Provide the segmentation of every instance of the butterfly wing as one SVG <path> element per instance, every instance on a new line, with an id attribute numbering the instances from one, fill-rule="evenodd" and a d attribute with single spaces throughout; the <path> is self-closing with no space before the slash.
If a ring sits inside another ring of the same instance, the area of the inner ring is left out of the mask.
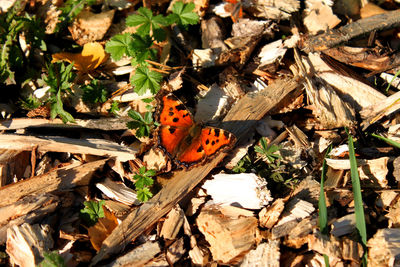
<path id="1" fill-rule="evenodd" d="M 236 137 L 231 133 L 222 129 L 211 127 L 206 127 L 202 129 L 201 134 L 201 143 L 204 150 L 205 154 L 209 157 L 214 155 L 220 151 L 230 147 L 236 142 Z"/>
<path id="2" fill-rule="evenodd" d="M 200 135 L 193 139 L 193 141 L 190 145 L 176 160 L 177 163 L 186 167 L 189 167 L 202 162 L 207 159 L 211 159 L 218 153 L 223 150 L 231 147 L 236 141 L 236 137 L 231 133 L 222 129 L 210 127 L 206 127 L 201 130 Z"/>
<path id="3" fill-rule="evenodd" d="M 161 97 L 160 106 L 161 104 L 161 111 L 158 118 L 161 125 L 166 125 L 178 127 L 185 127 L 190 128 L 194 123 L 192 115 L 190 112 L 179 99 L 172 94 L 168 94 Z"/>
<path id="4" fill-rule="evenodd" d="M 161 108 L 157 119 L 161 125 L 158 131 L 158 146 L 164 150 L 170 157 L 174 157 L 179 149 L 180 145 L 182 141 L 189 133 L 190 128 L 194 125 L 193 118 L 189 110 L 185 107 L 181 101 L 172 94 L 168 94 L 160 97 L 160 104 Z"/>

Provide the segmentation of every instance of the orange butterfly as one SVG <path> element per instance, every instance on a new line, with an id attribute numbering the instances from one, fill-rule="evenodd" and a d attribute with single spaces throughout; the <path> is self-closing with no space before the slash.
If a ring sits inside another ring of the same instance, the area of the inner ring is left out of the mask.
<path id="1" fill-rule="evenodd" d="M 194 122 L 193 116 L 180 100 L 172 94 L 168 94 L 159 96 L 160 106 L 160 111 L 156 118 L 161 123 L 157 133 L 158 146 L 178 165 L 187 168 L 203 163 L 208 159 L 212 158 L 221 151 L 231 148 L 236 141 L 236 137 L 231 133 L 222 129 L 211 127 L 204 127 Z"/>

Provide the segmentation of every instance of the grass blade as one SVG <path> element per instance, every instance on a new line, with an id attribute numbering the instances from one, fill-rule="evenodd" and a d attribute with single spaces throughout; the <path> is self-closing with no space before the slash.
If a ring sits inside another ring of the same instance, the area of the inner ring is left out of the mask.
<path id="1" fill-rule="evenodd" d="M 351 171 L 351 176 L 353 192 L 356 220 L 356 228 L 358 231 L 361 238 L 361 242 L 364 248 L 364 254 L 362 258 L 363 266 L 367 266 L 367 239 L 366 226 L 362 198 L 360 182 L 355 154 L 353 139 L 349 133 L 348 138 L 349 156 Z"/>
<path id="2" fill-rule="evenodd" d="M 320 232 L 325 235 L 329 234 L 328 233 L 328 222 L 327 209 L 325 196 L 324 191 L 324 184 L 326 176 L 327 168 L 327 166 L 325 158 L 329 158 L 329 154 L 331 150 L 331 145 L 326 152 L 322 167 L 321 179 L 320 186 L 320 193 L 318 205 L 319 209 L 319 224 Z"/>
<path id="3" fill-rule="evenodd" d="M 391 145 L 395 147 L 400 149 L 400 143 L 397 142 L 392 140 L 379 135 L 374 134 L 370 134 L 373 136 L 383 141 L 384 141 L 390 145 Z"/>
<path id="4" fill-rule="evenodd" d="M 321 179 L 320 186 L 320 193 L 318 205 L 319 209 L 319 225 L 320 231 L 323 235 L 327 235 L 328 233 L 328 219 L 326 201 L 324 191 L 324 184 L 326 176 L 327 171 L 327 167 L 326 158 L 328 158 L 332 147 L 330 145 L 325 154 L 325 155 L 322 167 Z M 323 256 L 324 257 L 325 267 L 329 267 L 329 258 L 325 253 Z"/>

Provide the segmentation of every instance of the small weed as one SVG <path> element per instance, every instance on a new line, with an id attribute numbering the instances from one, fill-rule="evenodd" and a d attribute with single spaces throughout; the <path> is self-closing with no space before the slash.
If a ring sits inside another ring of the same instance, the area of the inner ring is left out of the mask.
<path id="1" fill-rule="evenodd" d="M 137 191 L 137 195 L 138 199 L 142 202 L 147 202 L 153 195 L 150 191 L 150 186 L 154 185 L 153 184 L 153 180 L 152 177 L 155 176 L 156 172 L 155 170 L 146 170 L 146 166 L 145 168 L 144 166 L 139 169 L 139 174 L 138 172 L 135 176 L 134 174 L 135 183 L 135 187 Z"/>
<path id="2" fill-rule="evenodd" d="M 182 27 L 198 23 L 199 19 L 198 15 L 193 12 L 195 5 L 192 3 L 185 4 L 181 2 L 176 2 L 172 9 L 172 13 L 165 17 L 161 14 L 154 16 L 151 10 L 143 7 L 139 8 L 137 14 L 126 17 L 126 25 L 138 27 L 136 33 L 132 34 L 119 34 L 112 37 L 106 44 L 105 50 L 109 53 L 114 60 L 119 60 L 125 55 L 133 58 L 130 64 L 137 67 L 135 74 L 131 79 L 131 83 L 136 88 L 133 90 L 142 96 L 148 89 L 155 95 L 160 89 L 160 83 L 162 79 L 161 74 L 148 68 L 148 64 L 146 60 L 156 60 L 157 56 L 157 52 L 153 47 L 154 43 L 166 40 L 167 33 L 164 28 L 175 23 Z"/>
<path id="3" fill-rule="evenodd" d="M 127 123 L 127 127 L 130 129 L 136 129 L 136 135 L 138 138 L 146 136 L 149 136 L 153 128 L 157 127 L 159 124 L 153 120 L 153 116 L 151 112 L 146 112 L 142 118 L 142 115 L 138 112 L 133 110 L 129 110 L 128 115 L 134 120 Z"/>
<path id="4" fill-rule="evenodd" d="M 74 80 L 76 75 L 72 71 L 73 64 L 72 63 L 66 66 L 62 63 L 52 63 L 48 68 L 48 75 L 44 79 L 45 83 L 50 86 L 49 93 L 50 91 L 50 96 L 49 100 L 50 104 L 50 115 L 53 119 L 58 116 L 61 118 L 64 123 L 71 122 L 75 122 L 73 117 L 71 114 L 64 110 L 62 100 L 64 96 L 72 93 L 71 90 L 72 81 Z"/>
<path id="5" fill-rule="evenodd" d="M 96 201 L 85 201 L 84 204 L 85 208 L 80 210 L 80 215 L 87 224 L 87 225 L 91 226 L 97 223 L 97 222 L 99 218 L 103 218 L 105 217 L 103 208 L 102 207 L 106 201 L 102 200 L 98 202 Z"/>
<path id="6" fill-rule="evenodd" d="M 107 101 L 108 92 L 102 84 L 99 84 L 99 82 L 97 79 L 93 79 L 90 84 L 81 87 L 83 91 L 82 100 L 86 103 L 94 104 L 99 103 L 103 103 Z"/>
<path id="7" fill-rule="evenodd" d="M 43 261 L 37 266 L 42 267 L 65 267 L 66 265 L 64 259 L 58 252 L 59 251 L 53 251 L 48 253 L 44 251 L 43 256 L 44 258 Z"/>

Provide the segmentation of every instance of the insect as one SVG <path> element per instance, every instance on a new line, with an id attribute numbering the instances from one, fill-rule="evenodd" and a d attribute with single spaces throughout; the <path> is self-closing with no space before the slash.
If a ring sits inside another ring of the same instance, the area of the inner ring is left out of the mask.
<path id="1" fill-rule="evenodd" d="M 196 124 L 191 113 L 179 99 L 172 94 L 160 95 L 159 99 L 161 108 L 156 117 L 160 124 L 157 133 L 157 145 L 179 166 L 187 168 L 201 164 L 217 155 L 221 151 L 227 150 L 233 146 L 236 141 L 236 137 L 231 133 L 222 129 L 207 126 L 203 128 L 201 124 Z"/>

